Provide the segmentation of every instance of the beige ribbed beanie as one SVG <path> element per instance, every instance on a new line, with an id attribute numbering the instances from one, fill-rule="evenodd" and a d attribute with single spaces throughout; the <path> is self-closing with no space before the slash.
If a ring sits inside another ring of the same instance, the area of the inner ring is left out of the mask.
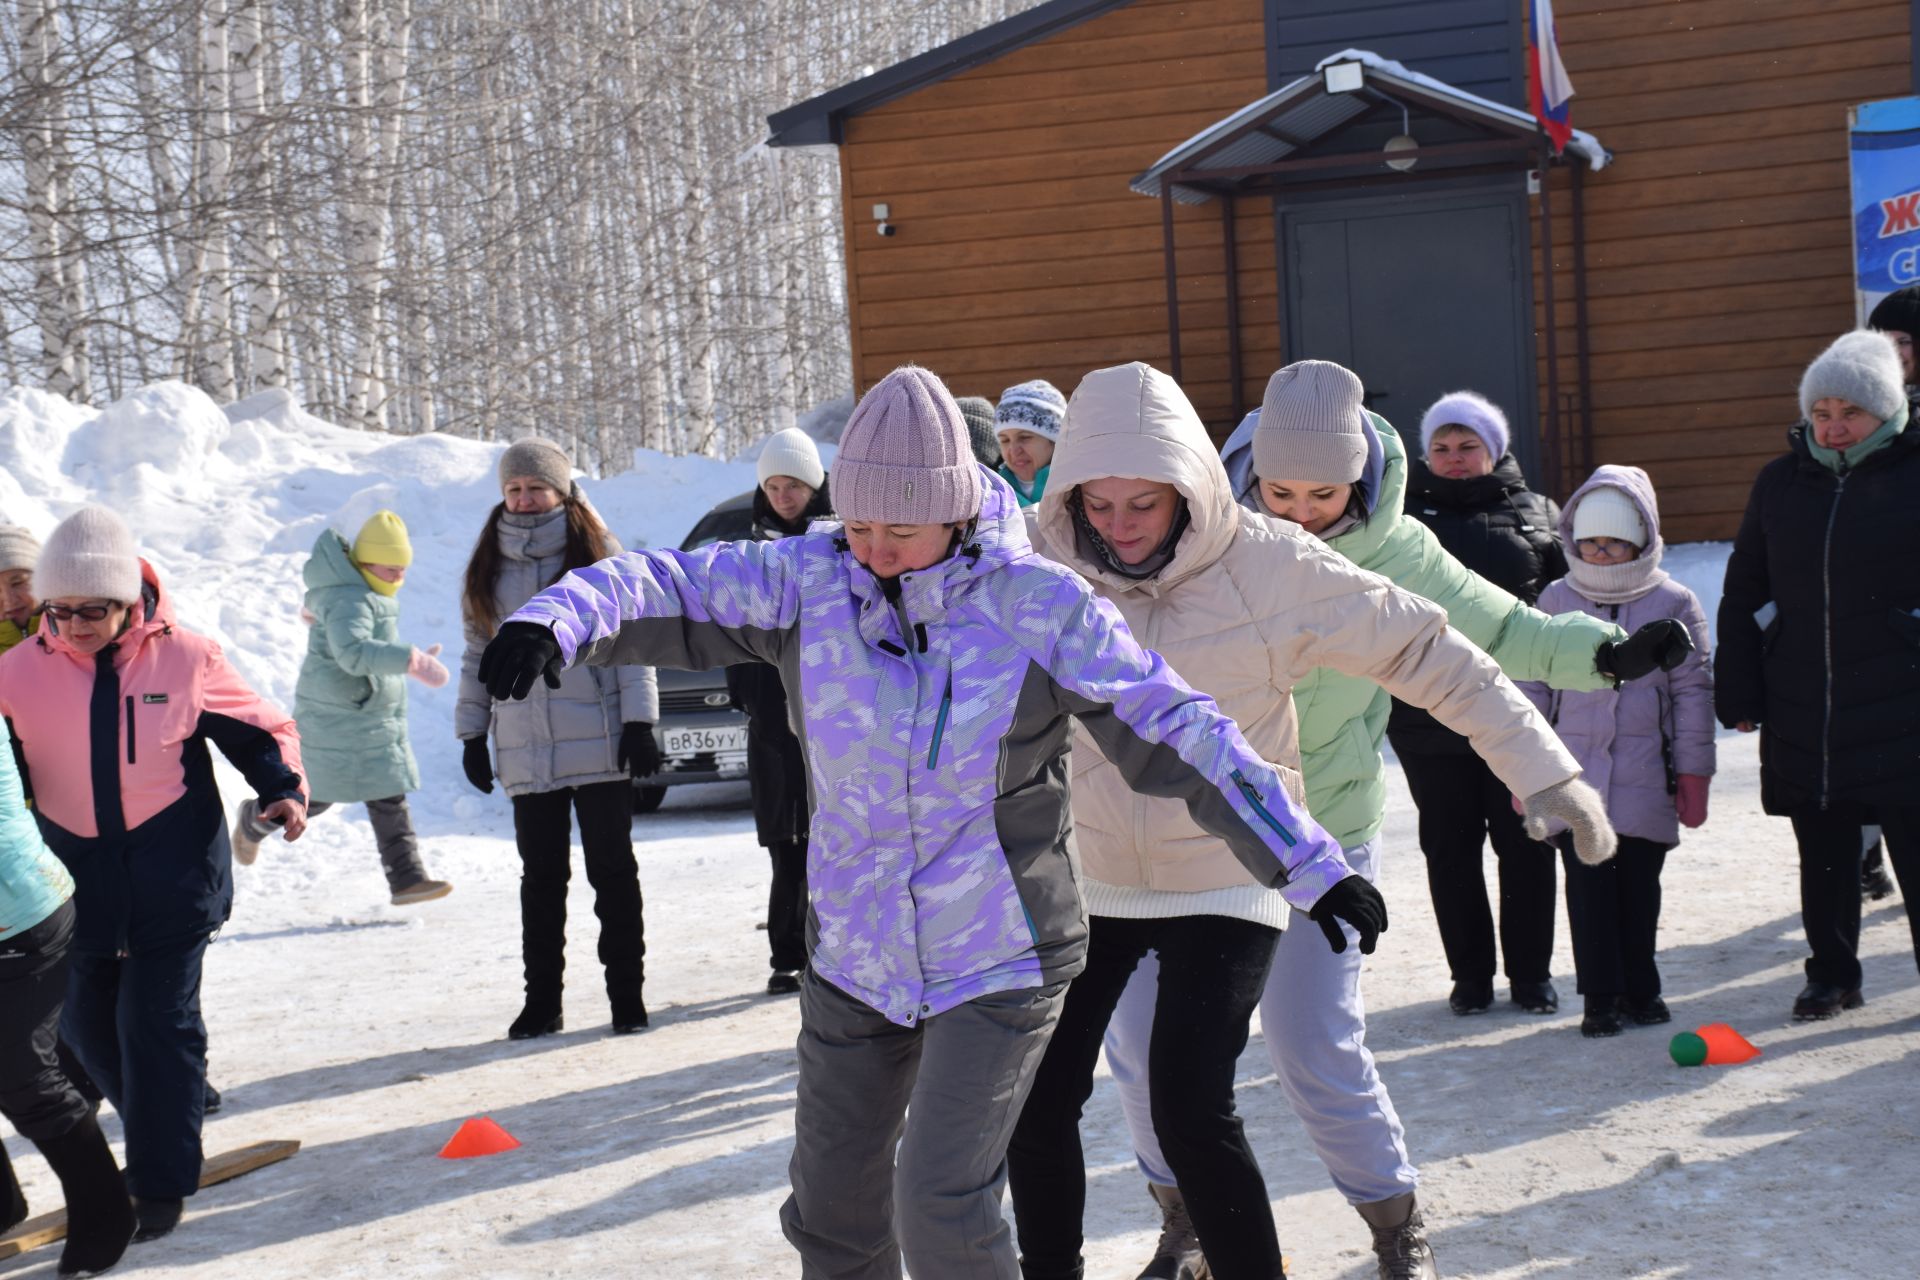
<path id="1" fill-rule="evenodd" d="M 1363 430 L 1362 383 L 1354 373 L 1334 362 L 1307 359 L 1282 368 L 1271 377 L 1266 390 L 1252 444 L 1256 474 L 1262 479 L 1351 484 L 1361 479 L 1368 452 Z"/>

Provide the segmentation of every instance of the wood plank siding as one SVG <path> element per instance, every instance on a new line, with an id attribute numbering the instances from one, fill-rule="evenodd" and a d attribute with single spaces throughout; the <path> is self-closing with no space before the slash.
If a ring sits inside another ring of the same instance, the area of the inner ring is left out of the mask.
<path id="1" fill-rule="evenodd" d="M 1266 92 L 1263 0 L 1139 0 L 846 121 L 841 160 L 849 208 L 847 251 L 857 388 L 863 390 L 902 362 L 917 361 L 943 375 L 957 394 L 997 395 L 1014 382 L 1044 376 L 1068 393 L 1091 368 L 1137 359 L 1169 368 L 1160 205 L 1127 189 L 1128 181 L 1180 141 Z M 1221 215 L 1217 204 L 1176 208 L 1184 381 L 1208 423 L 1224 427 L 1231 413 Z M 1266 201 L 1242 201 L 1236 236 L 1245 395 L 1253 405 L 1280 356 L 1275 249 Z M 897 235 L 879 237 L 871 209 L 887 203 Z"/>
<path id="2" fill-rule="evenodd" d="M 1912 0 L 1555 0 L 1561 50 L 1575 84 L 1574 120 L 1616 152 L 1615 164 L 1585 180 L 1594 461 L 1642 464 L 1656 483 L 1669 540 L 1731 537 L 1758 467 L 1784 448 L 1784 432 L 1797 416 L 1797 382 L 1808 360 L 1854 322 L 1846 122 L 1849 105 L 1913 92 Z M 1562 397 L 1577 391 L 1569 175 L 1558 171 L 1553 192 L 1557 339 Z M 1546 322 L 1536 234 L 1536 326 Z M 1545 395 L 1545 342 L 1536 344 Z M 1563 412 L 1563 433 L 1577 424 Z"/>
<path id="3" fill-rule="evenodd" d="M 1126 184 L 1173 146 L 1346 46 L 1368 47 L 1494 100 L 1523 104 L 1523 0 L 1135 0 L 845 120 L 841 157 L 855 386 L 863 391 L 899 363 L 922 362 L 960 393 L 988 394 L 1037 375 L 1070 392 L 1088 369 L 1135 359 L 1170 368 L 1160 206 Z M 1616 153 L 1609 169 L 1584 176 L 1593 461 L 1644 464 L 1658 487 L 1671 540 L 1731 536 L 1757 466 L 1781 450 L 1803 365 L 1853 320 L 1846 122 L 1849 105 L 1915 91 L 1913 0 L 1555 0 L 1560 47 L 1577 90 L 1573 119 Z M 1175 207 L 1184 384 L 1210 429 L 1232 426 L 1221 211 L 1218 203 Z M 1253 197 L 1235 205 L 1243 400 L 1251 406 L 1284 356 L 1272 201 Z M 1582 465 L 1569 173 L 1553 172 L 1553 275 L 1564 493 Z M 1546 287 L 1535 201 L 1533 235 L 1537 383 L 1546 417 Z M 898 234 L 879 237 L 871 210 L 883 202 Z"/>

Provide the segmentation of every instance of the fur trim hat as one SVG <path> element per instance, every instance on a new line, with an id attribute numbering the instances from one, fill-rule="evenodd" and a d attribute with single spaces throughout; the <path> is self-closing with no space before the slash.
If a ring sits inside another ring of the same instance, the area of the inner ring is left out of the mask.
<path id="1" fill-rule="evenodd" d="M 1855 330 L 1840 336 L 1807 367 L 1799 388 L 1801 417 L 1810 419 L 1815 402 L 1827 398 L 1839 398 L 1859 406 L 1883 421 L 1894 417 L 1906 404 L 1904 375 L 1897 348 L 1887 334 L 1870 330 Z"/>
<path id="2" fill-rule="evenodd" d="M 1485 398 L 1471 391 L 1455 391 L 1442 396 L 1424 414 L 1420 428 L 1421 450 L 1423 455 L 1430 451 L 1434 436 L 1443 428 L 1451 426 L 1465 427 L 1479 437 L 1496 462 L 1504 456 L 1511 446 L 1507 419 L 1500 408 Z"/>
<path id="3" fill-rule="evenodd" d="M 34 570 L 41 553 L 41 545 L 26 528 L 14 525 L 0 525 L 0 572 L 24 569 L 30 571 Z"/>
<path id="4" fill-rule="evenodd" d="M 816 491 L 822 487 L 826 475 L 817 446 L 811 437 L 796 426 L 775 433 L 762 448 L 756 463 L 757 484 L 762 486 L 773 476 L 787 476 L 800 481 Z"/>
<path id="5" fill-rule="evenodd" d="M 512 444 L 501 455 L 498 472 L 500 485 L 503 489 L 512 480 L 518 478 L 532 478 L 564 495 L 570 494 L 573 486 L 571 458 L 559 445 L 540 437 L 528 437 Z"/>
<path id="6" fill-rule="evenodd" d="M 962 414 L 944 384 L 933 373 L 915 366 L 903 366 L 890 373 L 861 398 L 844 430 L 830 476 L 836 512 L 844 520 L 899 525 L 958 523 L 972 520 L 980 511 L 982 496 L 981 472 L 973 457 Z"/>
<path id="7" fill-rule="evenodd" d="M 1067 403 L 1066 397 L 1048 381 L 1036 379 L 1013 386 L 1004 391 L 995 412 L 996 431 L 1000 429 L 1026 430 L 1057 443 L 1062 429 Z"/>
<path id="8" fill-rule="evenodd" d="M 130 604 L 140 598 L 142 579 L 140 560 L 131 531 L 116 513 L 102 506 L 91 505 L 80 508 L 56 526 L 43 546 L 35 573 L 35 592 L 41 599 L 92 598 Z"/>
<path id="9" fill-rule="evenodd" d="M 1350 484 L 1359 480 L 1365 468 L 1368 449 L 1363 429 L 1362 384 L 1356 374 L 1334 362 L 1306 359 L 1284 367 L 1273 374 L 1266 389 L 1252 445 L 1256 474 L 1263 479 L 1284 479 L 1327 484 Z"/>

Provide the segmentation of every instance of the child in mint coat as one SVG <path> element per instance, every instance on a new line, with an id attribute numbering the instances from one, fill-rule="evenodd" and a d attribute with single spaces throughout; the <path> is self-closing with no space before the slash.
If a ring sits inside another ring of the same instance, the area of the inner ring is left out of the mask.
<path id="1" fill-rule="evenodd" d="M 323 530 L 303 571 L 306 614 L 311 617 L 308 652 L 296 684 L 294 710 L 309 773 L 311 817 L 336 804 L 366 804 L 394 905 L 408 905 L 447 896 L 453 886 L 429 877 L 419 852 L 405 796 L 421 784 L 407 729 L 407 677 L 437 689 L 449 681 L 449 672 L 436 658 L 440 645 L 421 650 L 399 640 L 399 592 L 413 554 L 405 525 L 395 513 L 382 510 L 366 520 L 351 546 L 334 529 Z M 249 864 L 270 831 L 250 801 L 243 803 L 233 840 L 237 860 Z"/>
<path id="2" fill-rule="evenodd" d="M 1715 769 L 1713 693 L 1708 627 L 1699 598 L 1660 568 L 1663 546 L 1654 491 L 1646 473 L 1635 466 L 1602 466 L 1567 502 L 1559 526 L 1569 565 L 1568 575 L 1543 590 L 1537 607 L 1551 614 L 1584 613 L 1630 629 L 1655 619 L 1678 618 L 1691 632 L 1694 650 L 1676 666 L 1596 691 L 1553 690 L 1535 681 L 1520 685 L 1549 719 L 1583 768 L 1583 775 L 1603 796 L 1620 844 L 1614 860 L 1597 866 L 1581 865 L 1560 835 L 1578 986 L 1585 1003 L 1581 1032 L 1591 1038 L 1618 1035 L 1626 1022 L 1649 1026 L 1669 1021 L 1655 958 L 1664 857 L 1679 841 L 1680 827 L 1698 828 L 1706 819 L 1709 784 Z"/>

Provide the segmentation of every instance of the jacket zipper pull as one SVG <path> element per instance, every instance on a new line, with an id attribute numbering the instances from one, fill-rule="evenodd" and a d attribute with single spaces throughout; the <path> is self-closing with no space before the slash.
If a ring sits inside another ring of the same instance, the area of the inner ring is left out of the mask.
<path id="1" fill-rule="evenodd" d="M 938 713 L 928 757 L 927 766 L 929 770 L 937 767 L 940 747 L 950 712 L 952 696 L 952 676 L 949 670 L 944 693 Z"/>

